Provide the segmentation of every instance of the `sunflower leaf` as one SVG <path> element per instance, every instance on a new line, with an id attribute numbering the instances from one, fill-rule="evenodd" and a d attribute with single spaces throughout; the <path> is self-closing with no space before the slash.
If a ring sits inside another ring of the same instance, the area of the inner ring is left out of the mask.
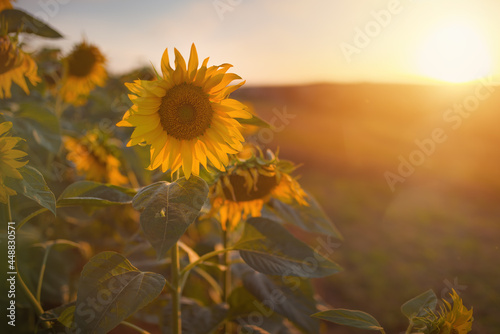
<path id="1" fill-rule="evenodd" d="M 63 36 L 47 24 L 35 18 L 29 14 L 23 11 L 16 9 L 6 9 L 0 12 L 0 22 L 5 22 L 8 29 L 7 32 L 10 33 L 19 32 L 30 33 L 35 34 L 42 37 L 53 38 L 62 38 Z"/>
<path id="2" fill-rule="evenodd" d="M 436 295 L 432 289 L 430 289 L 425 292 L 419 295 L 404 303 L 401 307 L 401 311 L 407 318 L 411 320 L 416 317 L 421 317 L 426 315 L 426 309 L 430 309 L 432 311 L 435 309 L 438 301 Z"/>
<path id="3" fill-rule="evenodd" d="M 38 170 L 30 166 L 26 165 L 18 169 L 23 179 L 6 178 L 5 182 L 7 186 L 15 190 L 19 194 L 21 194 L 33 200 L 50 211 L 55 215 L 56 213 L 56 203 L 54 195 L 47 185 L 43 176 Z"/>
<path id="4" fill-rule="evenodd" d="M 156 273 L 139 271 L 123 255 L 113 252 L 102 252 L 91 258 L 82 271 L 79 283 L 74 318 L 74 325 L 80 332 L 89 333 L 106 333 L 115 327 L 122 321 L 157 298 L 163 289 L 166 279 L 161 275 Z"/>
<path id="5" fill-rule="evenodd" d="M 318 253 L 301 241 L 297 239 L 281 225 L 269 219 L 261 217 L 255 217 L 247 220 L 243 234 L 240 240 L 235 244 L 234 248 L 240 251 L 240 255 L 247 264 L 254 269 L 265 274 L 283 276 L 314 277 L 324 277 L 339 272 L 341 267 Z"/>
<path id="6" fill-rule="evenodd" d="M 70 206 L 108 206 L 115 205 L 130 204 L 135 193 L 135 190 L 118 186 L 91 181 L 80 181 L 72 184 L 67 187 L 60 196 L 57 201 L 57 207 Z"/>
<path id="7" fill-rule="evenodd" d="M 165 256 L 166 252 L 171 248 L 184 233 L 190 224 L 195 220 L 207 198 L 208 192 L 208 185 L 204 180 L 196 176 L 192 176 L 187 180 L 183 178 L 171 183 L 163 181 L 155 183 L 140 190 L 134 198 L 132 202 L 133 206 L 136 210 L 141 211 L 140 222 L 143 230 L 148 240 L 155 250 L 159 259 Z"/>
<path id="8" fill-rule="evenodd" d="M 318 233 L 329 236 L 339 240 L 344 239 L 333 223 L 324 212 L 316 200 L 309 194 L 305 198 L 308 204 L 308 205 L 302 205 L 296 201 L 289 204 L 273 198 L 269 203 L 270 210 L 282 220 L 287 223 L 293 224 L 301 228 L 306 231 L 314 233 Z"/>
<path id="9" fill-rule="evenodd" d="M 326 311 L 317 313 L 310 316 L 317 318 L 341 325 L 362 329 L 369 330 L 379 331 L 383 329 L 375 318 L 369 314 L 365 312 L 355 310 L 341 309 L 334 309 Z"/>

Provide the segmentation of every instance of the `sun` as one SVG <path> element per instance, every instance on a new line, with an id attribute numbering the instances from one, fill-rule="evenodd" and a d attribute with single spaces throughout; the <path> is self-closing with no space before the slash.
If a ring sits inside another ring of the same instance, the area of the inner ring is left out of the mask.
<path id="1" fill-rule="evenodd" d="M 442 81 L 454 83 L 461 83 L 475 80 L 490 74 L 492 69 L 492 62 L 491 53 L 487 44 L 477 29 L 472 25 L 462 22 L 452 22 L 439 27 L 424 41 L 418 54 L 418 62 L 420 73 L 427 77 Z"/>

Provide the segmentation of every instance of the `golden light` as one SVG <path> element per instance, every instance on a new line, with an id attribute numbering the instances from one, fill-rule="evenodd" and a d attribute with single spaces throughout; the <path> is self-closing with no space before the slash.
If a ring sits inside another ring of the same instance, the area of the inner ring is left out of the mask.
<path id="1" fill-rule="evenodd" d="M 453 83 L 459 83 L 471 81 L 485 76 L 491 73 L 492 67 L 492 61 L 489 48 L 479 32 L 473 26 L 463 22 L 454 22 L 440 27 L 430 36 L 426 40 L 421 47 L 418 57 L 420 73 L 430 78 Z"/>

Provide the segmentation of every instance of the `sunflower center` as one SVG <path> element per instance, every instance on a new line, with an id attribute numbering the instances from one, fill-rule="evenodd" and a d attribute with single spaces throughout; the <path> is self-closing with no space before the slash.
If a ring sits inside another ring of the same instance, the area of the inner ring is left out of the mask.
<path id="1" fill-rule="evenodd" d="M 12 44 L 7 36 L 0 38 L 0 74 L 6 73 L 17 66 L 16 62 L 17 58 L 17 53 L 15 49 L 13 50 Z"/>
<path id="2" fill-rule="evenodd" d="M 259 175 L 259 176 L 254 188 L 253 186 L 249 192 L 245 184 L 245 178 L 242 176 L 233 174 L 228 176 L 230 183 L 233 188 L 235 198 L 234 199 L 230 189 L 223 187 L 223 191 L 226 198 L 240 202 L 246 201 L 250 201 L 260 199 L 270 194 L 273 189 L 277 186 L 277 181 L 275 176 L 271 176 Z"/>
<path id="3" fill-rule="evenodd" d="M 170 88 L 162 99 L 159 109 L 160 121 L 167 134 L 179 140 L 190 140 L 202 135 L 210 126 L 212 121 L 213 111 L 207 94 L 203 92 L 202 88 L 191 84 L 183 83 Z"/>
<path id="4" fill-rule="evenodd" d="M 69 75 L 79 77 L 85 77 L 91 73 L 95 63 L 97 62 L 98 58 L 94 51 L 91 47 L 81 47 L 74 51 L 68 59 L 68 69 Z"/>

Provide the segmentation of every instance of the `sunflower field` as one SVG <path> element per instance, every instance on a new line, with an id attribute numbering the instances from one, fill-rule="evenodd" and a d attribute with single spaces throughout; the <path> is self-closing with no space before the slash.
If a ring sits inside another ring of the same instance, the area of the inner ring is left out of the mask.
<path id="1" fill-rule="evenodd" d="M 55 48 L 40 48 L 28 53 L 21 36 L 30 34 L 55 41 L 63 36 L 53 27 L 4 0 L 0 2 L 0 186 L 2 271 L 5 275 L 1 304 L 7 315 L 2 318 L 5 333 L 275 333 L 326 333 L 327 322 L 386 334 L 382 325 L 367 312 L 332 307 L 316 293 L 311 279 L 330 276 L 342 271 L 342 263 L 336 263 L 331 255 L 344 238 L 313 196 L 300 185 L 296 171 L 300 163 L 282 160 L 276 148 L 263 147 L 251 136 L 261 129 L 273 130 L 273 126 L 260 118 L 249 104 L 229 97 L 246 82 L 231 70 L 232 64 L 213 65 L 208 58 L 200 59 L 194 43 L 188 56 L 169 45 L 162 55 L 151 55 L 152 59 L 161 59 L 161 68 L 141 68 L 122 76 L 108 75 L 106 55 L 86 37 L 66 54 Z M 407 333 L 445 334 L 468 333 L 472 327 L 472 311 L 453 290 L 442 302 L 431 289 L 406 302 L 400 310 L 408 320 Z"/>

